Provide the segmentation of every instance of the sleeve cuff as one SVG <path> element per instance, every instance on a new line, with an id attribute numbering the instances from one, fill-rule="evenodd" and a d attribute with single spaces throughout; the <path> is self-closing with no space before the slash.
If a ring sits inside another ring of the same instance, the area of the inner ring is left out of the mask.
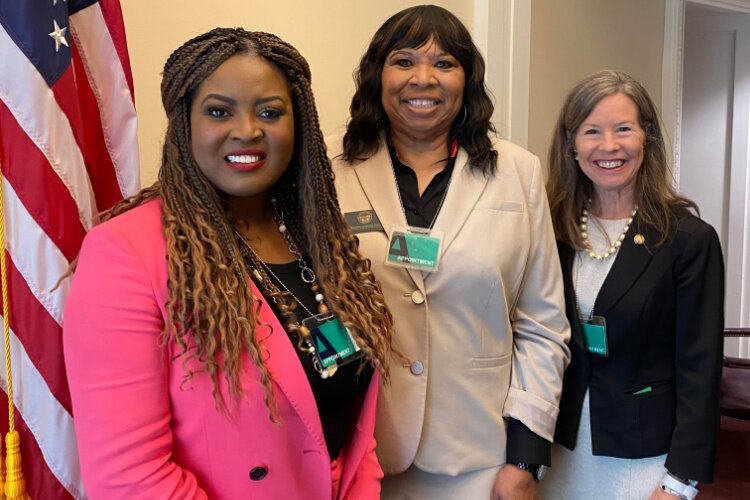
<path id="1" fill-rule="evenodd" d="M 553 441 L 556 424 L 556 420 L 559 413 L 558 407 L 551 403 L 533 394 L 511 386 L 507 396 L 503 410 L 503 416 L 509 419 L 515 419 L 522 422 L 534 433 L 551 442 Z"/>
<path id="2" fill-rule="evenodd" d="M 547 466 L 551 466 L 551 443 L 545 439 L 532 432 L 530 429 L 518 420 L 511 418 L 507 418 L 507 430 L 506 463 L 521 463 L 538 464 Z"/>

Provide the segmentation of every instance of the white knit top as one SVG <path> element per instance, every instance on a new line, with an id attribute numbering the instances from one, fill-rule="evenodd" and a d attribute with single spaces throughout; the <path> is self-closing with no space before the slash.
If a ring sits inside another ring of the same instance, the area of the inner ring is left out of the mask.
<path id="1" fill-rule="evenodd" d="M 620 248 L 607 259 L 597 260 L 589 257 L 589 250 L 579 250 L 573 266 L 573 282 L 576 293 L 579 315 L 585 319 L 589 319 L 593 311 L 597 295 L 606 277 L 610 270 Z M 588 231 L 588 237 L 595 253 L 602 254 L 619 238 L 625 226 L 627 219 L 610 220 L 597 218 L 589 214 Z"/>

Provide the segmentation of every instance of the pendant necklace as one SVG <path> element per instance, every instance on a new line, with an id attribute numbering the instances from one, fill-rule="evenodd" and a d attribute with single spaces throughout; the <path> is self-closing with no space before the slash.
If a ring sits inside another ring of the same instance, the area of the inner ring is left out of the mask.
<path id="1" fill-rule="evenodd" d="M 241 253 L 252 270 L 253 276 L 275 303 L 279 302 L 274 295 L 284 293 L 276 286 L 276 282 L 308 314 L 308 318 L 300 322 L 296 319 L 288 321 L 287 328 L 290 332 L 298 332 L 297 349 L 311 356 L 313 367 L 323 380 L 329 378 L 336 373 L 339 365 L 338 360 L 343 359 L 340 352 L 327 352 L 321 353 L 318 347 L 321 335 L 319 326 L 329 325 L 327 329 L 344 328 L 334 313 L 330 312 L 314 271 L 307 263 L 292 237 L 283 219 L 283 214 L 275 198 L 271 198 L 274 215 L 279 230 L 298 265 L 301 280 L 310 286 L 317 304 L 317 314 L 312 312 L 287 286 L 255 252 L 244 236 L 234 227 L 234 232 L 240 244 Z M 352 343 L 351 349 L 352 353 L 360 351 L 346 328 L 349 339 Z M 331 347 L 331 342 L 325 338 L 321 341 L 325 347 Z M 266 272 L 266 278 L 262 275 L 259 268 Z"/>

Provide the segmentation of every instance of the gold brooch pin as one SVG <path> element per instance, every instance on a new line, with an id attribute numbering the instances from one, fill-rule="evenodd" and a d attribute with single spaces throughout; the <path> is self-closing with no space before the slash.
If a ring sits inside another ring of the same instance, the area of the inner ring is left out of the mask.
<path id="1" fill-rule="evenodd" d="M 639 233 L 634 236 L 634 243 L 638 245 L 643 245 L 645 242 L 645 237 L 641 234 Z"/>

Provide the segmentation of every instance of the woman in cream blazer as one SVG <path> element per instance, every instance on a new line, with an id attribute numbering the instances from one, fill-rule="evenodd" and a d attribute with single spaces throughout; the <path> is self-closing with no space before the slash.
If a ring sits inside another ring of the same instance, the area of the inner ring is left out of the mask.
<path id="1" fill-rule="evenodd" d="M 500 498 L 521 494 L 533 497 L 542 467 L 548 464 L 568 350 L 569 326 L 564 313 L 563 282 L 538 158 L 507 141 L 492 141 L 492 104 L 483 85 L 484 63 L 466 28 L 453 14 L 437 6 L 418 6 L 396 13 L 376 32 L 356 71 L 356 89 L 346 135 L 328 141 L 341 208 L 351 230 L 359 236 L 361 253 L 370 259 L 394 319 L 394 346 L 404 357 L 392 356 L 391 367 L 392 382 L 381 387 L 376 424 L 377 453 L 385 473 L 383 499 Z M 384 265 L 394 227 L 410 225 L 442 234 L 438 268 L 429 271 Z"/>
<path id="2" fill-rule="evenodd" d="M 549 442 L 553 438 L 563 371 L 568 359 L 569 326 L 564 316 L 560 267 L 551 227 L 539 161 L 529 153 L 503 140 L 494 144 L 499 153 L 498 170 L 491 179 L 469 171 L 466 152 L 460 149 L 445 201 L 434 227 L 445 234 L 438 273 L 384 267 L 390 226 L 405 224 L 387 149 L 384 144 L 373 157 L 352 166 L 339 159 L 333 161 L 340 204 L 347 220 L 371 220 L 368 225 L 351 223 L 360 240 L 360 251 L 372 260 L 373 271 L 381 283 L 395 322 L 394 344 L 407 359 L 393 358 L 390 385 L 382 388 L 376 421 L 377 452 L 386 475 L 402 473 L 414 463 L 420 470 L 454 476 L 497 466 L 506 462 L 506 416 L 516 419 Z M 335 159 L 340 151 L 332 148 L 329 152 Z"/>

